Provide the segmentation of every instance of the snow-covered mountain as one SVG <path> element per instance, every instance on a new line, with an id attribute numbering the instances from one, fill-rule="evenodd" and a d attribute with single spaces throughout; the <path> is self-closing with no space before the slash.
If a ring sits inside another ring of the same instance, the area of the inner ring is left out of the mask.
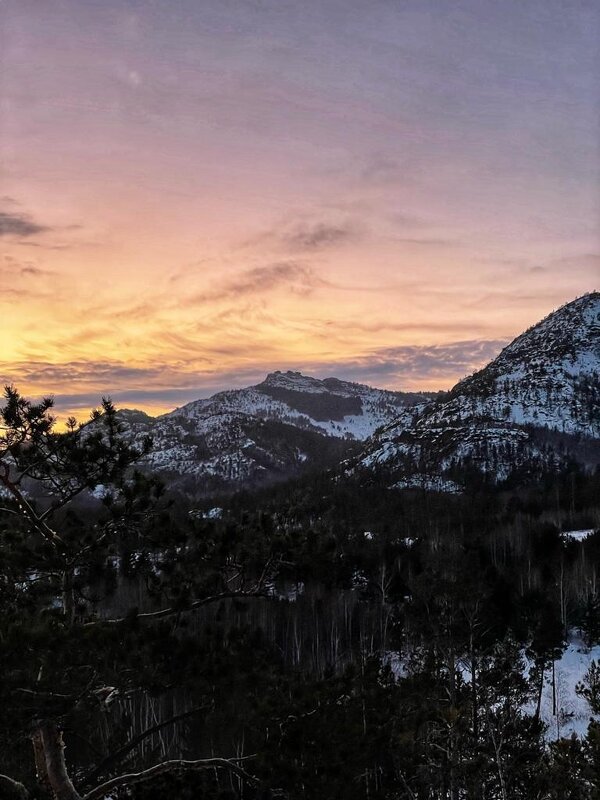
<path id="1" fill-rule="evenodd" d="M 322 380 L 291 371 L 283 372 L 277 371 L 268 375 L 262 383 L 248 388 L 221 392 L 208 399 L 195 401 L 169 414 L 164 418 L 190 421 L 200 425 L 223 414 L 242 415 L 263 419 L 277 420 L 304 429 L 332 436 L 362 440 L 367 438 L 378 428 L 394 419 L 403 409 L 426 399 L 424 395 L 388 391 L 330 378 Z"/>
<path id="2" fill-rule="evenodd" d="M 430 400 L 431 395 L 392 392 L 330 378 L 321 380 L 294 372 L 276 372 L 268 375 L 262 383 L 244 389 L 225 391 L 206 399 L 197 400 L 158 418 L 152 418 L 138 411 L 121 411 L 121 419 L 134 435 L 152 434 L 153 448 L 146 461 L 146 466 L 169 476 L 170 481 L 193 491 L 209 491 L 255 485 L 295 474 L 310 466 L 332 466 L 352 452 L 352 443 L 365 440 L 378 428 L 391 422 L 407 407 Z"/>
<path id="3" fill-rule="evenodd" d="M 396 421 L 374 436 L 357 462 L 355 469 L 379 472 L 391 485 L 428 487 L 445 490 L 458 489 L 466 472 L 475 470 L 501 481 L 517 474 L 535 473 L 541 469 L 555 467 L 570 457 L 591 465 L 600 462 L 600 293 L 590 293 L 562 307 L 514 340 L 488 366 L 460 382 L 442 399 L 405 410 Z"/>

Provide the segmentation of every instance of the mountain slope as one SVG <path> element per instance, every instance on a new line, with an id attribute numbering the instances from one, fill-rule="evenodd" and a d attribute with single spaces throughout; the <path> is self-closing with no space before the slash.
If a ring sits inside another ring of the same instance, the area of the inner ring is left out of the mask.
<path id="1" fill-rule="evenodd" d="M 533 424 L 572 434 L 600 436 L 599 391 L 600 355 L 600 293 L 591 293 L 564 306 L 518 337 L 501 352 L 499 356 L 486 367 L 458 384 L 452 391 L 444 407 L 444 414 L 466 419 L 474 415 L 506 420 L 520 424 Z"/>
<path id="2" fill-rule="evenodd" d="M 598 458 L 598 449 L 594 444 L 600 437 L 600 293 L 591 293 L 563 306 L 513 341 L 488 366 L 460 382 L 440 401 L 406 410 L 396 421 L 374 436 L 354 467 L 359 470 L 376 471 L 391 485 L 457 489 L 466 470 L 483 473 L 495 481 L 503 481 L 518 473 L 534 475 L 547 468 L 556 468 L 570 457 L 592 465 Z"/>
<path id="3" fill-rule="evenodd" d="M 337 464 L 355 450 L 354 442 L 365 440 L 379 427 L 390 423 L 404 408 L 429 399 L 429 395 L 392 392 L 330 378 L 321 380 L 292 372 L 273 372 L 259 385 L 219 393 L 210 398 L 195 401 L 155 419 L 135 411 L 121 411 L 121 419 L 134 436 L 152 434 L 153 448 L 145 463 L 147 467 L 169 476 L 170 482 L 192 491 L 206 492 L 252 486 L 295 475 L 311 467 L 328 467 Z"/>

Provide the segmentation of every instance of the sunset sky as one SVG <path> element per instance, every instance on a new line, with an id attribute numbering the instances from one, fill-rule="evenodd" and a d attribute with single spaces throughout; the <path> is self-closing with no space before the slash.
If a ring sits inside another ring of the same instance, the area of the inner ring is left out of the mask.
<path id="1" fill-rule="evenodd" d="M 107 393 L 120 405 L 161 412 L 220 389 L 252 384 L 274 369 L 293 369 L 399 389 L 446 388 L 493 357 L 505 342 L 558 306 L 600 284 L 600 4 L 595 0 L 5 0 L 0 5 L 0 280 L 0 377 L 30 395 L 56 394 L 58 409 L 83 415 Z"/>

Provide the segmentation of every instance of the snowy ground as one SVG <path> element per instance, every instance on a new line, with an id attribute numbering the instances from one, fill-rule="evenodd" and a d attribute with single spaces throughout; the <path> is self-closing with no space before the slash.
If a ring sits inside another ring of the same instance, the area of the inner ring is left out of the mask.
<path id="1" fill-rule="evenodd" d="M 572 634 L 569 645 L 555 665 L 555 674 L 557 705 L 557 714 L 553 715 L 552 690 L 552 669 L 548 669 L 543 690 L 541 711 L 543 719 L 548 724 L 547 739 L 555 739 L 561 737 L 569 737 L 573 732 L 582 737 L 586 734 L 591 715 L 587 702 L 575 692 L 576 685 L 581 682 L 592 660 L 600 661 L 600 645 L 588 649 L 578 635 Z M 532 703 L 531 712 L 535 708 Z"/>
<path id="2" fill-rule="evenodd" d="M 565 531 L 561 534 L 566 538 L 572 540 L 579 541 L 583 541 L 595 533 L 595 529 L 587 529 L 585 530 L 581 530 Z"/>
<path id="3" fill-rule="evenodd" d="M 555 664 L 556 714 L 553 713 L 552 665 L 549 666 L 545 676 L 541 707 L 541 717 L 548 726 L 546 739 L 568 738 L 574 733 L 581 737 L 586 735 L 588 726 L 592 715 L 586 700 L 578 695 L 575 690 L 578 683 L 582 682 L 592 660 L 600 661 L 600 644 L 588 649 L 578 633 L 574 632 L 570 636 L 568 646 Z M 401 655 L 394 651 L 388 651 L 384 657 L 384 662 L 390 666 L 394 674 L 399 678 L 406 676 L 406 665 Z M 534 714 L 536 704 L 533 700 L 525 709 L 529 713 Z M 464 675 L 465 681 L 470 679 L 469 672 L 465 670 Z M 531 664 L 525 669 L 528 673 Z"/>

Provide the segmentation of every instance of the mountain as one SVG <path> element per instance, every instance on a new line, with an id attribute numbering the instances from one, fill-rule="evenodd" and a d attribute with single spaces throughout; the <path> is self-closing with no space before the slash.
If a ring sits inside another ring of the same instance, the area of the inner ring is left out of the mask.
<path id="1" fill-rule="evenodd" d="M 330 378 L 321 380 L 290 371 L 284 372 L 277 371 L 268 375 L 262 383 L 248 388 L 221 392 L 208 399 L 195 401 L 167 415 L 163 418 L 191 421 L 201 425 L 206 421 L 225 414 L 250 416 L 256 418 L 277 420 L 307 430 L 330 436 L 363 440 L 369 437 L 378 427 L 391 421 L 405 408 L 427 399 L 430 395 L 393 392 Z"/>
<path id="2" fill-rule="evenodd" d="M 385 391 L 332 378 L 321 380 L 294 372 L 276 372 L 268 375 L 262 383 L 244 389 L 225 391 L 206 399 L 197 400 L 158 418 L 152 418 L 138 411 L 121 411 L 121 421 L 134 436 L 152 435 L 153 447 L 144 466 L 168 477 L 170 483 L 195 493 L 202 493 L 257 485 L 295 475 L 309 468 L 325 468 L 338 464 L 356 449 L 356 442 L 364 441 L 378 428 L 389 423 L 408 407 L 430 400 L 433 395 Z"/>
<path id="3" fill-rule="evenodd" d="M 571 458 L 589 466 L 600 463 L 600 294 L 596 292 L 581 297 L 557 310 L 514 340 L 486 367 L 458 383 L 448 394 L 433 402 L 405 410 L 396 421 L 376 434 L 350 469 L 354 471 L 378 474 L 379 478 L 393 486 L 416 486 L 446 490 L 459 490 L 467 474 L 484 475 L 495 482 L 536 476 L 545 469 L 556 469 Z"/>

